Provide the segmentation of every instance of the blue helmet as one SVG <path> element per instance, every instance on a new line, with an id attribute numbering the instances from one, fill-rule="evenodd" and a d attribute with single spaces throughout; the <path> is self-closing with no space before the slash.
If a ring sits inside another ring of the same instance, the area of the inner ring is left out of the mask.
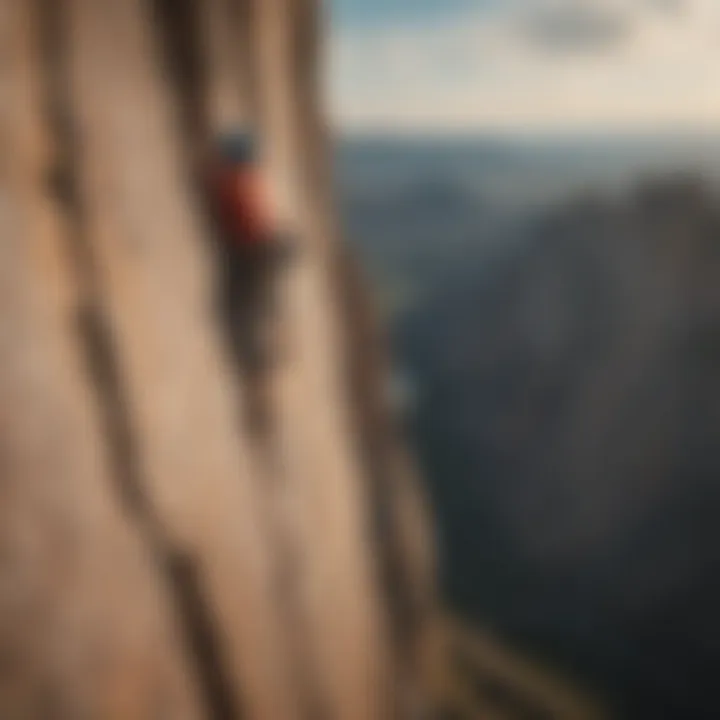
<path id="1" fill-rule="evenodd" d="M 225 161 L 234 165 L 251 163 L 255 161 L 257 157 L 257 151 L 255 138 L 251 132 L 239 130 L 222 134 L 218 139 L 216 145 L 217 151 L 220 157 Z"/>

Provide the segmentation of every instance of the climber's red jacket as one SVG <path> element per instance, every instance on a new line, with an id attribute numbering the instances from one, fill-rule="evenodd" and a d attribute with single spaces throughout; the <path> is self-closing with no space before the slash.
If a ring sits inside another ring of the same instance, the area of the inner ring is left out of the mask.
<path id="1" fill-rule="evenodd" d="M 271 241 L 273 234 L 273 226 L 267 206 L 261 176 L 256 166 L 234 166 L 229 164 L 216 166 L 211 172 L 211 188 L 216 211 L 225 231 L 233 243 L 241 247 L 257 246 Z"/>

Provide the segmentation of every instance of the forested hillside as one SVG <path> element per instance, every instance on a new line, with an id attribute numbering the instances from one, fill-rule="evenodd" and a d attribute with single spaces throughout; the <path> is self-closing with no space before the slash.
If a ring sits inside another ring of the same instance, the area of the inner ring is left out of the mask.
<path id="1" fill-rule="evenodd" d="M 439 518 L 445 586 L 454 604 L 482 625 L 487 624 L 601 689 L 629 717 L 710 717 L 715 706 L 713 669 L 719 639 L 714 578 L 719 564 L 717 520 L 720 467 L 720 388 L 717 371 L 720 348 L 720 202 L 713 186 L 689 175 L 644 181 L 620 199 L 603 199 L 600 193 L 547 210 L 527 226 L 526 240 L 492 260 L 478 250 L 479 260 L 455 273 L 456 282 L 409 310 L 397 334 L 402 356 L 419 390 L 415 432 Z"/>

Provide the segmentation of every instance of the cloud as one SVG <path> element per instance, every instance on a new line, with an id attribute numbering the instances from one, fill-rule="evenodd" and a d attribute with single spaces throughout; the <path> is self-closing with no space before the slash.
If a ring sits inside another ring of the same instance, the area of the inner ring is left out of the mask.
<path id="1" fill-rule="evenodd" d="M 684 11 L 689 10 L 693 0 L 640 0 L 647 7 L 653 10 L 662 12 L 671 15 L 677 15 Z"/>
<path id="2" fill-rule="evenodd" d="M 333 35 L 328 88 L 333 117 L 344 129 L 449 130 L 507 129 L 512 130 L 639 128 L 655 126 L 720 126 L 720 104 L 716 75 L 720 62 L 720 0 L 686 0 L 678 17 L 668 15 L 654 0 L 582 0 L 583 5 L 620 19 L 627 28 L 622 31 L 586 27 L 594 22 L 575 18 L 572 32 L 563 26 L 565 52 L 538 51 L 537 38 L 529 42 L 525 24 L 532 13 L 551 6 L 548 0 L 505 0 L 501 10 L 450 13 L 435 23 L 373 30 L 346 28 Z M 557 26 L 548 35 L 557 38 Z M 547 26 L 540 33 L 548 40 Z M 616 32 L 626 33 L 617 40 Z"/>
<path id="3" fill-rule="evenodd" d="M 560 4 L 549 5 L 530 12 L 521 20 L 521 32 L 535 47 L 556 52 L 578 51 L 585 52 L 605 51 L 628 39 L 632 26 L 631 18 L 626 14 L 597 5 L 579 4 L 567 1 Z"/>

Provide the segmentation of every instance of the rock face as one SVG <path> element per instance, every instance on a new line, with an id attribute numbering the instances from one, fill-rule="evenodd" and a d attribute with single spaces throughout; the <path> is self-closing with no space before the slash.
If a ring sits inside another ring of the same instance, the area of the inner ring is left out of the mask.
<path id="1" fill-rule="evenodd" d="M 447 583 L 457 603 L 480 618 L 492 616 L 504 631 L 549 652 L 610 691 L 631 716 L 708 717 L 714 704 L 713 660 L 718 653 L 717 592 L 711 580 L 720 565 L 716 524 L 720 470 L 720 386 L 716 369 L 720 356 L 720 207 L 717 197 L 694 180 L 680 179 L 646 183 L 624 202 L 578 201 L 534 225 L 532 241 L 420 310 L 404 329 L 403 350 L 423 393 L 418 422 L 419 447 L 423 448 L 448 559 Z"/>
<path id="2" fill-rule="evenodd" d="M 177 2 L 3 1 L 0 7 L 0 143 L 0 713 L 2 718 L 184 718 L 405 717 L 420 693 L 420 660 L 432 599 L 432 571 L 426 553 L 427 527 L 412 473 L 382 402 L 382 360 L 358 367 L 359 343 L 351 331 L 360 316 L 372 326 L 361 291 L 348 295 L 332 212 L 327 156 L 315 88 L 318 9 L 313 2 L 217 0 Z M 248 433 L 240 420 L 251 393 L 236 371 L 214 309 L 216 271 L 208 227 L 195 186 L 196 163 L 210 134 L 226 125 L 256 121 L 267 140 L 269 169 L 283 222 L 302 242 L 302 256 L 282 288 L 289 357 L 269 382 L 273 432 L 260 439 Z"/>

